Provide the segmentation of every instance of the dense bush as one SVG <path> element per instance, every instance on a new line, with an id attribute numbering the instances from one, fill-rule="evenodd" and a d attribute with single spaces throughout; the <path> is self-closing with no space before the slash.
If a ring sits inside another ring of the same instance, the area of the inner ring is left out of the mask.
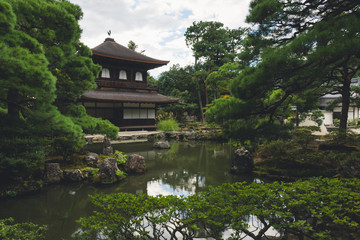
<path id="1" fill-rule="evenodd" d="M 102 194 L 91 196 L 92 200 L 97 209 L 92 216 L 80 219 L 82 231 L 77 235 L 76 239 L 93 239 L 100 235 L 107 239 L 190 239 L 197 237 L 221 239 L 225 230 L 231 233 L 228 239 L 242 239 L 246 236 L 253 239 L 263 239 L 268 229 L 275 228 L 280 239 L 331 239 L 359 239 L 360 209 L 360 179 L 329 179 L 315 178 L 307 181 L 299 181 L 292 183 L 257 183 L 247 184 L 243 183 L 225 184 L 219 187 L 211 187 L 206 191 L 188 197 L 166 196 L 152 196 L 117 193 L 109 195 Z M 252 227 L 258 230 L 254 232 Z"/>
<path id="2" fill-rule="evenodd" d="M 298 127 L 291 131 L 293 141 L 294 141 L 301 146 L 304 150 L 307 149 L 308 145 L 317 138 L 316 137 L 316 136 L 311 133 L 315 130 L 320 130 L 318 127 L 314 129 L 313 127 Z"/>
<path id="3" fill-rule="evenodd" d="M 29 222 L 21 223 L 14 223 L 14 219 L 10 218 L 6 219 L 0 219 L 0 239 L 5 240 L 45 240 L 45 234 L 47 227 L 45 226 L 39 226 L 35 224 Z"/>
<path id="4" fill-rule="evenodd" d="M 161 120 L 157 125 L 157 129 L 161 131 L 177 131 L 179 128 L 179 126 L 177 122 L 176 121 L 176 120 L 171 119 L 167 119 L 165 120 Z"/>
<path id="5" fill-rule="evenodd" d="M 272 175 L 292 177 L 296 178 L 301 177 L 324 176 L 329 177 L 336 174 L 336 169 L 338 166 L 338 162 L 332 160 L 329 156 L 334 155 L 330 152 L 325 152 L 312 149 L 302 148 L 294 141 L 289 142 L 287 141 L 277 140 L 275 141 L 271 141 L 264 144 L 258 149 L 255 155 L 260 159 L 256 165 L 256 172 L 262 175 Z M 308 137 L 301 136 L 297 141 L 299 144 L 308 146 Z"/>
<path id="6" fill-rule="evenodd" d="M 119 131 L 119 128 L 111 123 L 109 120 L 104 120 L 100 118 L 96 118 L 88 115 L 87 116 L 85 107 L 80 105 L 76 105 L 78 106 L 70 106 L 66 111 L 71 117 L 74 123 L 80 125 L 84 132 L 84 133 L 91 134 L 104 134 L 108 135 L 111 139 L 116 139 Z"/>

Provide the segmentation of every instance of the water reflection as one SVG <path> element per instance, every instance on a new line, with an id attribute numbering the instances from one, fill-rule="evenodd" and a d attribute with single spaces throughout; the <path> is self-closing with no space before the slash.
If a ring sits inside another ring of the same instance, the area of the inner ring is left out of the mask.
<path id="1" fill-rule="evenodd" d="M 40 224 L 45 224 L 49 226 L 48 239 L 61 239 L 63 236 L 66 240 L 77 230 L 78 226 L 76 220 L 84 216 L 88 216 L 93 212 L 93 207 L 88 197 L 89 194 L 122 192 L 133 193 L 146 193 L 150 195 L 168 195 L 170 194 L 187 196 L 203 190 L 207 185 L 217 186 L 225 182 L 246 181 L 253 181 L 253 178 L 245 177 L 235 177 L 229 173 L 231 162 L 231 158 L 233 153 L 231 148 L 228 144 L 206 142 L 202 143 L 196 143 L 188 142 L 182 143 L 172 142 L 170 150 L 154 150 L 151 143 L 121 144 L 112 146 L 117 150 L 121 151 L 129 155 L 135 153 L 144 156 L 147 164 L 147 170 L 145 174 L 141 175 L 129 175 L 124 182 L 106 187 L 87 184 L 57 185 L 49 186 L 46 191 L 30 196 L 7 200 L 0 202 L 0 218 L 12 217 L 19 221 L 30 221 Z M 99 145 L 91 145 L 91 151 L 100 152 L 102 147 Z"/>
<path id="2" fill-rule="evenodd" d="M 198 189 L 205 187 L 205 177 L 196 175 L 189 176 L 189 172 L 185 171 L 181 172 L 182 173 L 172 171 L 164 174 L 160 179 L 147 182 L 147 194 L 151 196 L 162 195 L 167 196 L 165 195 L 188 196 L 196 193 Z M 178 179 L 178 183 L 175 187 L 166 181 L 172 179 Z"/>

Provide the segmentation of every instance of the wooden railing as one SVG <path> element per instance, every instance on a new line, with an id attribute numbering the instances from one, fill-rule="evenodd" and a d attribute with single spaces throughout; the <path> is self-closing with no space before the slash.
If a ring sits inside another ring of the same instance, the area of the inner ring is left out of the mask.
<path id="1" fill-rule="evenodd" d="M 136 82 L 118 81 L 106 80 L 100 79 L 96 79 L 95 81 L 99 87 L 107 87 L 118 88 L 122 88 L 141 89 L 146 89 L 157 90 L 159 89 L 155 87 L 151 87 L 147 86 L 147 84 L 143 82 L 140 83 Z"/>

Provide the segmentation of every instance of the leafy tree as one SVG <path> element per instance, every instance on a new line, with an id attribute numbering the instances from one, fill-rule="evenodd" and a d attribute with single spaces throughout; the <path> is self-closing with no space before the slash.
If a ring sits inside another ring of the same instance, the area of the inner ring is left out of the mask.
<path id="1" fill-rule="evenodd" d="M 63 154 L 68 155 L 72 152 L 78 150 L 84 143 L 82 130 L 80 126 L 76 125 L 66 111 L 76 104 L 76 102 L 83 92 L 96 86 L 94 80 L 100 68 L 91 61 L 91 50 L 79 42 L 81 30 L 77 22 L 82 16 L 81 8 L 67 1 L 19 0 L 1 0 L 0 5 L 0 47 L 1 51 L 0 62 L 0 99 L 1 115 L 0 144 L 2 148 L 0 160 L 0 172 L 2 177 L 10 177 L 14 172 L 16 177 L 43 162 L 45 155 L 51 151 L 55 154 Z"/>
<path id="2" fill-rule="evenodd" d="M 138 46 L 134 41 L 130 40 L 128 44 L 128 48 L 134 51 L 137 51 L 135 50 L 139 47 Z"/>
<path id="3" fill-rule="evenodd" d="M 340 93 L 342 97 L 342 113 L 340 128 L 345 129 L 350 98 L 350 84 L 351 80 L 359 70 L 359 30 L 359 2 L 338 0 L 334 1 L 260 0 L 253 0 L 250 5 L 250 13 L 246 20 L 255 26 L 248 34 L 248 38 L 244 42 L 245 50 L 240 56 L 243 65 L 247 67 L 236 77 L 232 80 L 229 86 L 232 98 L 225 100 L 221 98 L 209 112 L 217 121 L 227 121 L 240 118 L 244 121 L 252 121 L 253 131 L 260 130 L 277 122 L 282 123 L 289 115 L 291 106 L 297 106 L 298 112 L 307 112 L 315 108 L 317 101 L 321 95 L 328 93 Z"/>
<path id="4" fill-rule="evenodd" d="M 192 66 L 181 67 L 178 65 L 173 65 L 168 71 L 161 73 L 157 82 L 159 88 L 159 92 L 165 95 L 180 98 L 180 103 L 174 104 L 164 107 L 164 110 L 174 112 L 178 120 L 181 120 L 183 113 L 186 112 L 193 115 L 199 116 L 198 99 L 198 89 L 195 80 L 193 76 L 194 71 Z"/>
<path id="5" fill-rule="evenodd" d="M 278 231 L 279 239 L 355 239 L 359 238 L 358 228 L 360 223 L 359 219 L 360 199 L 360 181 L 356 179 L 338 179 L 314 178 L 309 180 L 290 183 L 255 183 L 249 184 L 241 183 L 227 184 L 217 187 L 210 187 L 206 191 L 186 197 L 170 196 L 152 196 L 117 193 L 109 195 L 102 194 L 91 196 L 92 200 L 97 209 L 92 216 L 80 219 L 81 226 L 83 231 L 77 235 L 77 239 L 91 239 L 101 233 L 104 238 L 119 239 L 178 239 L 181 235 L 182 239 L 201 238 L 223 238 L 224 230 L 230 230 L 231 236 L 227 239 L 244 239 L 245 237 L 257 240 L 263 239 L 267 235 L 266 231 L 273 227 Z M 254 228 L 258 231 L 253 231 L 250 227 Z"/>
<path id="6" fill-rule="evenodd" d="M 218 97 L 218 92 L 222 95 L 229 95 L 230 93 L 228 86 L 229 82 L 240 73 L 241 65 L 237 62 L 230 62 L 223 65 L 219 68 L 220 69 L 214 71 L 209 74 L 206 80 L 208 84 L 209 88 L 213 90 L 215 94 L 215 99 L 219 98 Z"/>
<path id="7" fill-rule="evenodd" d="M 137 51 L 138 47 L 138 46 L 134 41 L 130 40 L 128 44 L 128 48 L 134 51 Z M 141 50 L 140 53 L 144 53 L 145 51 L 146 50 Z"/>
<path id="8" fill-rule="evenodd" d="M 0 238 L 4 240 L 11 240 L 15 239 L 20 240 L 45 240 L 45 234 L 47 227 L 45 226 L 39 226 L 35 224 L 29 222 L 21 223 L 14 223 L 14 219 L 10 218 L 6 219 L 0 219 Z"/>
<path id="9" fill-rule="evenodd" d="M 192 26 L 188 27 L 185 33 L 186 42 L 187 46 L 191 48 L 194 54 L 195 60 L 195 69 L 197 72 L 194 76 L 197 83 L 198 91 L 198 101 L 203 121 L 204 119 L 202 99 L 200 90 L 202 85 L 204 86 L 205 106 L 209 104 L 208 84 L 205 80 L 212 71 L 216 70 L 225 63 L 229 62 L 234 60 L 239 52 L 239 50 L 244 32 L 242 29 L 229 29 L 222 24 L 224 23 L 210 21 L 206 22 L 201 21 L 199 22 L 193 22 Z"/>
<path id="10" fill-rule="evenodd" d="M 191 48 L 194 53 L 195 60 L 195 64 L 202 62 L 206 65 L 206 69 L 212 69 L 217 66 L 218 67 L 222 66 L 225 63 L 234 60 L 239 52 L 239 48 L 241 45 L 241 41 L 243 36 L 244 30 L 240 29 L 228 29 L 226 26 L 225 28 L 223 23 L 210 21 L 206 22 L 201 21 L 199 22 L 194 22 L 192 26 L 188 27 L 185 33 L 186 42 L 187 46 Z"/>

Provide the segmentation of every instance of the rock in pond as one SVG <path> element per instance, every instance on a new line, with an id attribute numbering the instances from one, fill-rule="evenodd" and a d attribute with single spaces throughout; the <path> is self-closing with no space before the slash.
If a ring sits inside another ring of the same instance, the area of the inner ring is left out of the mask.
<path id="1" fill-rule="evenodd" d="M 126 173 L 144 173 L 146 169 L 146 165 L 145 162 L 144 157 L 136 154 L 131 154 L 128 158 L 125 164 L 124 168 Z"/>
<path id="2" fill-rule="evenodd" d="M 154 148 L 163 149 L 170 149 L 170 145 L 168 141 L 157 141 L 159 142 L 155 142 L 153 146 Z"/>
<path id="3" fill-rule="evenodd" d="M 111 184 L 117 182 L 118 180 L 116 173 L 119 170 L 117 166 L 117 162 L 115 158 L 107 157 L 109 158 L 104 159 L 104 161 L 103 162 L 99 164 L 99 171 L 98 173 L 100 177 L 100 182 L 103 184 Z"/>
<path id="4" fill-rule="evenodd" d="M 86 162 L 88 166 L 96 167 L 98 163 L 99 157 L 99 155 L 95 153 L 90 152 L 90 153 L 87 154 L 85 158 L 85 162 Z"/>
<path id="5" fill-rule="evenodd" d="M 104 155 L 108 155 L 113 154 L 113 149 L 111 145 L 110 140 L 107 136 L 104 137 L 103 148 L 103 153 Z"/>
<path id="6" fill-rule="evenodd" d="M 50 183 L 56 183 L 60 182 L 63 175 L 61 170 L 60 168 L 60 164 L 58 163 L 46 163 L 45 166 L 44 174 L 44 178 L 45 182 Z"/>
<path id="7" fill-rule="evenodd" d="M 254 167 L 254 163 L 253 158 L 249 151 L 244 148 L 239 148 L 241 149 L 238 149 L 234 152 L 234 156 L 232 162 L 231 173 L 236 174 L 250 174 L 252 171 Z"/>
<path id="8" fill-rule="evenodd" d="M 84 178 L 82 171 L 78 169 L 73 169 L 75 170 L 64 170 L 63 172 L 64 180 L 74 182 L 78 182 L 83 180 Z"/>

